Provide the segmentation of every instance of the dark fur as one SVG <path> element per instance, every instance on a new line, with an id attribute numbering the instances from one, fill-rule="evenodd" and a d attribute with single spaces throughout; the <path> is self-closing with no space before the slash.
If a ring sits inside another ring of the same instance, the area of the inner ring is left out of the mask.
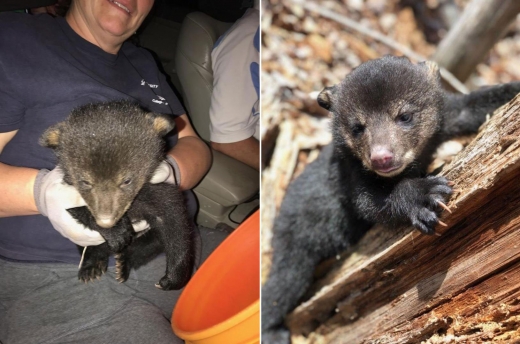
<path id="1" fill-rule="evenodd" d="M 166 253 L 166 275 L 160 279 L 158 286 L 165 290 L 182 288 L 190 279 L 193 269 L 194 257 L 191 237 L 192 226 L 189 220 L 183 196 L 177 186 L 164 183 L 158 184 L 147 183 L 153 173 L 165 156 L 163 136 L 175 126 L 170 117 L 148 113 L 128 102 L 121 101 L 86 105 L 74 110 L 66 120 L 48 129 L 42 137 L 41 144 L 53 148 L 58 158 L 58 165 L 64 172 L 64 181 L 76 187 L 88 206 L 68 210 L 74 218 L 87 227 L 97 231 L 104 237 L 107 243 L 87 248 L 84 261 L 78 274 L 79 280 L 88 281 L 98 277 L 106 271 L 110 253 L 116 253 L 117 279 L 122 282 L 128 278 L 130 269 L 142 266 L 162 252 Z M 131 223 L 145 219 L 151 227 L 144 233 L 135 234 Z"/>
<path id="2" fill-rule="evenodd" d="M 309 165 L 305 170 L 289 187 L 274 225 L 272 242 L 273 254 L 270 275 L 262 290 L 262 343 L 290 343 L 289 331 L 283 326 L 284 316 L 296 306 L 312 282 L 315 266 L 322 260 L 340 253 L 357 240 L 377 222 L 391 226 L 413 226 L 425 234 L 433 234 L 441 211 L 436 201 L 447 201 L 452 190 L 445 178 L 425 175 L 426 168 L 436 147 L 445 140 L 460 135 L 476 132 L 488 114 L 513 98 L 520 89 L 520 83 L 495 86 L 463 96 L 448 95 L 441 89 L 438 68 L 431 62 L 414 65 L 408 59 L 387 56 L 361 65 L 336 86 L 325 89 L 318 97 L 319 104 L 332 112 L 333 143 L 324 148 L 317 160 Z M 371 158 L 375 146 L 380 146 L 394 155 L 392 164 L 400 168 L 386 174 L 377 170 Z"/>

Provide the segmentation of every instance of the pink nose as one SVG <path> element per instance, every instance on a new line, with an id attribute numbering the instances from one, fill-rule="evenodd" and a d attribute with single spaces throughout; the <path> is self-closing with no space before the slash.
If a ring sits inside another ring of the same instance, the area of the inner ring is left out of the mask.
<path id="1" fill-rule="evenodd" d="M 96 218 L 96 221 L 97 225 L 103 228 L 110 228 L 114 226 L 115 224 L 114 217 L 106 215 L 101 215 Z"/>
<path id="2" fill-rule="evenodd" d="M 375 146 L 371 151 L 371 155 L 370 157 L 372 165 L 374 169 L 384 169 L 392 166 L 394 154 L 386 147 L 382 146 Z"/>

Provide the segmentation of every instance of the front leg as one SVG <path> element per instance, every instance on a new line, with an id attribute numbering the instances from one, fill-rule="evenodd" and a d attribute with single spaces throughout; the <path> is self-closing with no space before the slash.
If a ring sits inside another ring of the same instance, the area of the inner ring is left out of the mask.
<path id="1" fill-rule="evenodd" d="M 354 201 L 358 214 L 367 220 L 373 222 L 394 225 L 411 225 L 423 233 L 431 235 L 435 233 L 435 228 L 440 222 L 439 217 L 442 210 L 447 208 L 444 204 L 452 193 L 452 188 L 445 177 L 430 176 L 425 178 L 416 178 L 404 179 L 399 182 L 389 191 L 386 188 L 378 189 L 373 188 L 359 192 Z"/>
<path id="2" fill-rule="evenodd" d="M 194 264 L 194 245 L 192 237 L 193 228 L 186 209 L 183 196 L 177 187 L 170 184 L 162 183 L 160 184 L 145 184 L 136 198 L 130 212 L 131 218 L 143 218 L 150 225 L 153 241 L 158 242 L 142 253 L 139 259 L 132 257 L 133 264 L 142 263 L 156 250 L 155 246 L 159 243 L 166 256 L 166 273 L 155 286 L 161 289 L 166 290 L 177 290 L 183 288 L 191 278 Z"/>
<path id="3" fill-rule="evenodd" d="M 165 290 L 177 290 L 183 288 L 187 283 L 191 277 L 193 271 L 194 259 L 191 226 L 188 221 L 184 221 L 178 218 L 184 216 L 173 216 L 169 219 L 165 219 L 164 223 L 155 223 L 153 227 L 162 243 L 166 257 L 166 272 L 156 285 L 157 288 Z"/>

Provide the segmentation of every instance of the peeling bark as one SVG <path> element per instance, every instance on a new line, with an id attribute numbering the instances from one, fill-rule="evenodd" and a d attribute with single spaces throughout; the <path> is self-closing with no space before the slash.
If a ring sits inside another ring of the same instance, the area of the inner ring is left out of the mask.
<path id="1" fill-rule="evenodd" d="M 510 103 L 499 109 L 470 145 L 453 160 L 441 173 L 454 183 L 457 190 L 448 205 L 454 213 L 444 212 L 442 221 L 449 225 L 438 229 L 442 236 L 426 236 L 411 228 L 397 229 L 374 228 L 314 285 L 309 299 L 294 310 L 287 321 L 295 343 L 437 343 L 503 342 L 520 338 L 520 285 L 520 154 L 520 97 L 515 97 Z"/>

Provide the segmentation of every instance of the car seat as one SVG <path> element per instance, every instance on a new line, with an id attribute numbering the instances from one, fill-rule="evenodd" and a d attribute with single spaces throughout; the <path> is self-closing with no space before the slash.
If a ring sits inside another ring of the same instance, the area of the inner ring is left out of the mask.
<path id="1" fill-rule="evenodd" d="M 211 59 L 211 53 L 216 40 L 230 28 L 233 23 L 219 21 L 202 12 L 192 12 L 186 16 L 182 24 L 177 44 L 177 49 L 175 57 L 175 64 L 181 86 L 181 92 L 192 123 L 199 136 L 207 142 L 210 140 L 209 127 L 210 120 L 209 111 L 213 86 L 213 75 Z M 213 162 L 209 172 L 201 182 L 194 190 L 199 202 L 200 209 L 197 218 L 198 225 L 213 227 L 220 222 L 228 224 L 234 228 L 252 211 L 258 206 L 259 177 L 259 172 L 243 163 L 217 151 L 212 150 Z"/>

